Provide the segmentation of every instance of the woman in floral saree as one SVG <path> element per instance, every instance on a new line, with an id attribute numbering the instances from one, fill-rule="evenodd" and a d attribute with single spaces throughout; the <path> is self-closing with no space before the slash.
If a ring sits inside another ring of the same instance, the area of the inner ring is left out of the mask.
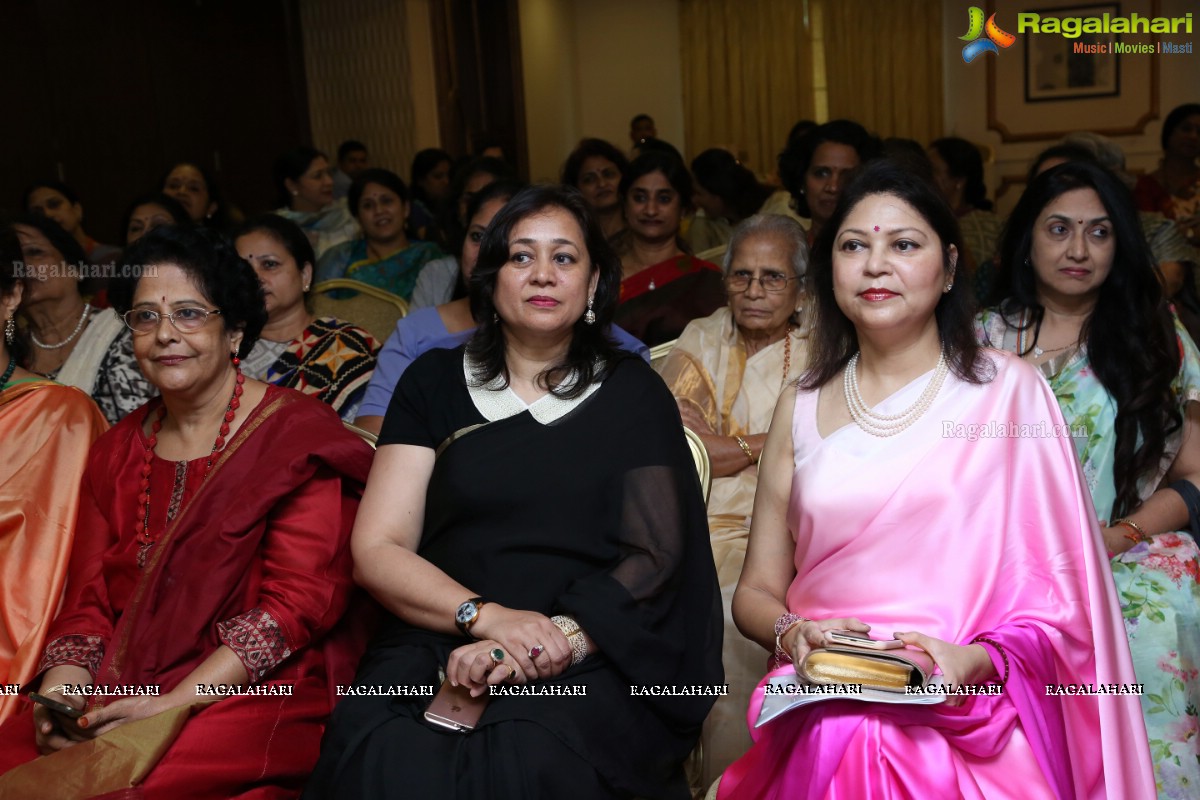
<path id="1" fill-rule="evenodd" d="M 1049 382 L 1070 428 L 1108 549 L 1138 681 L 1146 686 L 1141 702 L 1149 737 L 1159 798 L 1192 798 L 1200 789 L 1198 710 L 1200 703 L 1200 555 L 1194 537 L 1200 498 L 1194 486 L 1200 477 L 1200 399 L 1200 352 L 1163 300 L 1129 192 L 1103 169 L 1073 162 L 1044 172 L 1031 184 L 1014 211 L 1002 247 L 1004 302 L 979 316 L 976 333 L 982 342 L 1016 354 L 1039 367 Z"/>

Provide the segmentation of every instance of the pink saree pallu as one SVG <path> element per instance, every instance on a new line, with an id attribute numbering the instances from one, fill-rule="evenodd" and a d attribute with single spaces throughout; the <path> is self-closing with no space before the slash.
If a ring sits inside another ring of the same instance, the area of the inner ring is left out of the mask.
<path id="1" fill-rule="evenodd" d="M 719 800 L 754 798 L 1151 798 L 1154 784 L 1129 653 L 1109 567 L 1073 449 L 1054 396 L 1032 368 L 1008 354 L 987 350 L 984 356 L 996 364 L 993 381 L 975 386 L 950 374 L 929 410 L 913 426 L 890 438 L 876 438 L 852 423 L 821 438 L 816 427 L 817 391 L 798 394 L 792 432 L 796 460 L 788 522 L 796 540 L 795 577 L 785 598 L 790 611 L 815 619 L 858 616 L 880 637 L 911 629 L 962 646 L 983 635 L 1004 649 L 985 645 L 1000 677 L 1009 672 L 1001 695 L 967 697 L 962 705 L 888 705 L 837 698 L 795 709 L 755 729 L 768 678 L 795 670 L 789 663 L 772 673 L 755 689 L 747 716 L 756 745 L 722 775 Z M 913 404 L 930 379 L 926 374 L 874 408 L 878 414 L 897 414 Z M 1084 687 L 1071 696 L 1059 696 L 1060 684 Z"/>

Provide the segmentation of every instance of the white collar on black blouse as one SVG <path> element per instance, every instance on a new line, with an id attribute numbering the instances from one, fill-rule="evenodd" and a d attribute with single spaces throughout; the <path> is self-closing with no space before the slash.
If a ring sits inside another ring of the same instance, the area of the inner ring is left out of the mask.
<path id="1" fill-rule="evenodd" d="M 576 408 L 599 388 L 601 382 L 595 381 L 577 398 L 567 400 L 549 392 L 531 404 L 527 404 L 505 382 L 503 375 L 498 375 L 486 384 L 479 384 L 474 377 L 475 362 L 464 352 L 463 369 L 466 383 L 472 402 L 480 413 L 491 423 L 528 411 L 542 426 L 557 421 Z M 568 385 L 578 380 L 578 372 L 573 370 L 565 380 Z"/>

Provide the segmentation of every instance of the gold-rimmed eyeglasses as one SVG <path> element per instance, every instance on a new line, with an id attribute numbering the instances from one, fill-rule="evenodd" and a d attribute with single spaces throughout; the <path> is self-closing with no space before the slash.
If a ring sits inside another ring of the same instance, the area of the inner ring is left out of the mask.
<path id="1" fill-rule="evenodd" d="M 770 293 L 777 293 L 785 291 L 789 282 L 799 279 L 795 276 L 788 276 L 778 273 L 767 273 L 761 276 L 755 276 L 746 272 L 739 271 L 731 273 L 725 277 L 725 285 L 728 292 L 735 293 L 746 292 L 754 281 L 758 281 L 763 290 Z"/>
<path id="2" fill-rule="evenodd" d="M 219 309 L 210 310 L 198 307 L 182 307 L 171 313 L 164 314 L 151 309 L 139 308 L 128 310 L 123 316 L 125 324 L 135 333 L 147 333 L 157 329 L 162 319 L 167 319 L 179 332 L 193 332 L 203 328 L 211 315 L 222 313 Z"/>

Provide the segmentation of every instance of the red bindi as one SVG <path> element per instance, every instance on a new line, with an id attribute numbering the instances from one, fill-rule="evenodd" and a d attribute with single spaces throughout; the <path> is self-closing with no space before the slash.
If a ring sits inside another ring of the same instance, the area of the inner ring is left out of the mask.
<path id="1" fill-rule="evenodd" d="M 880 230 L 880 226 L 877 225 L 873 227 L 875 232 L 879 232 Z"/>

